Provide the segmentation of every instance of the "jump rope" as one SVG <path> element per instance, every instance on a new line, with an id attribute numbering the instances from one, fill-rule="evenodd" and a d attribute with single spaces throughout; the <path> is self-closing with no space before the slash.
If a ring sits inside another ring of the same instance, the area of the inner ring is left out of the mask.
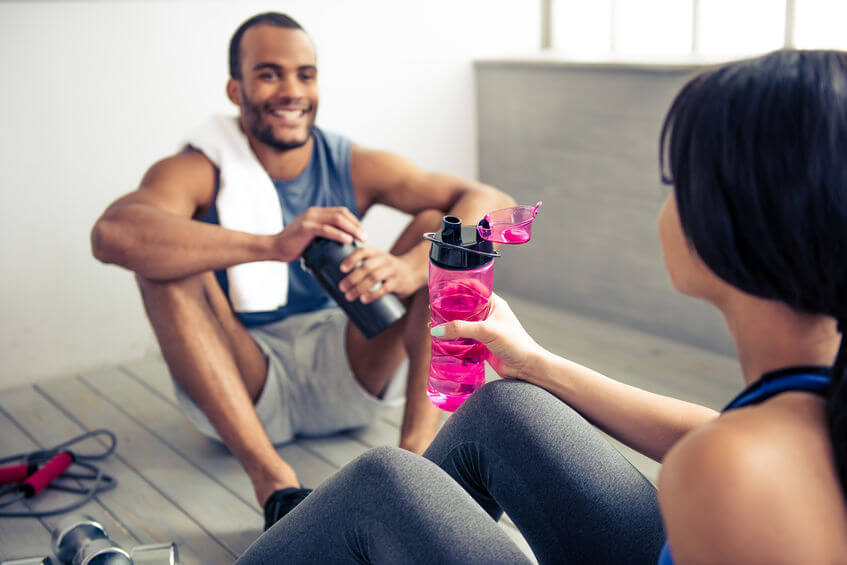
<path id="1" fill-rule="evenodd" d="M 0 518 L 40 518 L 64 513 L 83 506 L 98 494 L 112 489 L 117 485 L 117 481 L 91 462 L 104 459 L 114 452 L 116 445 L 116 437 L 112 432 L 104 429 L 98 429 L 80 435 L 49 449 L 12 455 L 0 459 Z M 22 500 L 32 498 L 47 488 L 82 495 L 80 500 L 62 507 L 43 511 L 6 511 L 2 509 Z M 72 445 L 96 436 L 104 436 L 108 441 L 104 451 L 100 453 L 75 453 L 66 448 Z M 87 488 L 55 482 L 67 479 L 90 484 Z M 85 473 L 67 471 L 73 465 L 86 469 Z"/>

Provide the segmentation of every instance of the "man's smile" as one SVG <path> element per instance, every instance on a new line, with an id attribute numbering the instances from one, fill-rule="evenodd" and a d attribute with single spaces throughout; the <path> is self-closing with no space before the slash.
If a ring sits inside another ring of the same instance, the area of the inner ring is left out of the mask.
<path id="1" fill-rule="evenodd" d="M 309 112 L 309 108 L 296 108 L 284 107 L 269 110 L 269 114 L 274 117 L 276 122 L 280 123 L 285 126 L 297 126 L 304 123 Z"/>

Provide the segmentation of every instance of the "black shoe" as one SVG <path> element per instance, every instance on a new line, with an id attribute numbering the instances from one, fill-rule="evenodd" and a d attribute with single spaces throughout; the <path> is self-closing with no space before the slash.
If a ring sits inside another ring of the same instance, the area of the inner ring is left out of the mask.
<path id="1" fill-rule="evenodd" d="M 275 523 L 289 512 L 301 502 L 312 492 L 312 489 L 291 487 L 274 491 L 269 497 L 265 503 L 264 509 L 265 523 L 264 529 L 267 530 Z"/>

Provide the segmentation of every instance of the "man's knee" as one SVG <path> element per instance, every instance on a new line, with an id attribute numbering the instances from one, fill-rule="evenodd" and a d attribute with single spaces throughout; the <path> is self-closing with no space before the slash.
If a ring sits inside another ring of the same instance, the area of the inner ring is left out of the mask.
<path id="1" fill-rule="evenodd" d="M 429 301 L 428 284 L 424 285 L 403 301 L 408 311 L 402 320 L 403 326 L 402 341 L 407 354 L 417 351 L 422 347 L 422 343 L 429 347 L 429 329 L 427 325 L 429 318 Z"/>
<path id="2" fill-rule="evenodd" d="M 413 222 L 420 225 L 424 233 L 428 231 L 437 231 L 440 227 L 445 214 L 443 211 L 436 209 L 425 209 L 414 216 Z"/>
<path id="3" fill-rule="evenodd" d="M 401 255 L 407 252 L 423 241 L 422 237 L 424 233 L 437 231 L 441 223 L 443 212 L 435 209 L 426 209 L 415 214 L 409 223 L 408 223 L 392 246 L 391 253 L 395 255 Z"/>
<path id="4" fill-rule="evenodd" d="M 203 273 L 186 277 L 180 279 L 164 280 L 153 280 L 136 273 L 135 278 L 143 299 L 145 303 L 154 300 L 192 298 L 199 299 L 205 296 L 206 277 L 207 273 Z"/>

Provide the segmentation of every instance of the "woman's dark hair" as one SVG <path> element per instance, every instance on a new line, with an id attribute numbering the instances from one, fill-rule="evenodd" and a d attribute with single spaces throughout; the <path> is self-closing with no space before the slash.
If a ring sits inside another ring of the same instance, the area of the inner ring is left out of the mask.
<path id="1" fill-rule="evenodd" d="M 701 259 L 719 277 L 746 293 L 783 302 L 799 312 L 831 315 L 838 320 L 843 339 L 834 365 L 826 409 L 841 487 L 847 492 L 847 350 L 843 334 L 847 320 L 847 52 L 782 50 L 753 59 L 730 63 L 701 73 L 685 85 L 674 100 L 664 122 L 660 139 L 660 166 L 664 183 L 673 184 L 683 231 Z"/>
<path id="2" fill-rule="evenodd" d="M 246 31 L 252 27 L 259 25 L 268 25 L 282 28 L 303 30 L 300 24 L 288 15 L 276 12 L 265 12 L 253 16 L 241 24 L 234 33 L 230 41 L 229 48 L 229 69 L 230 77 L 237 80 L 242 79 L 241 64 L 241 41 Z"/>

